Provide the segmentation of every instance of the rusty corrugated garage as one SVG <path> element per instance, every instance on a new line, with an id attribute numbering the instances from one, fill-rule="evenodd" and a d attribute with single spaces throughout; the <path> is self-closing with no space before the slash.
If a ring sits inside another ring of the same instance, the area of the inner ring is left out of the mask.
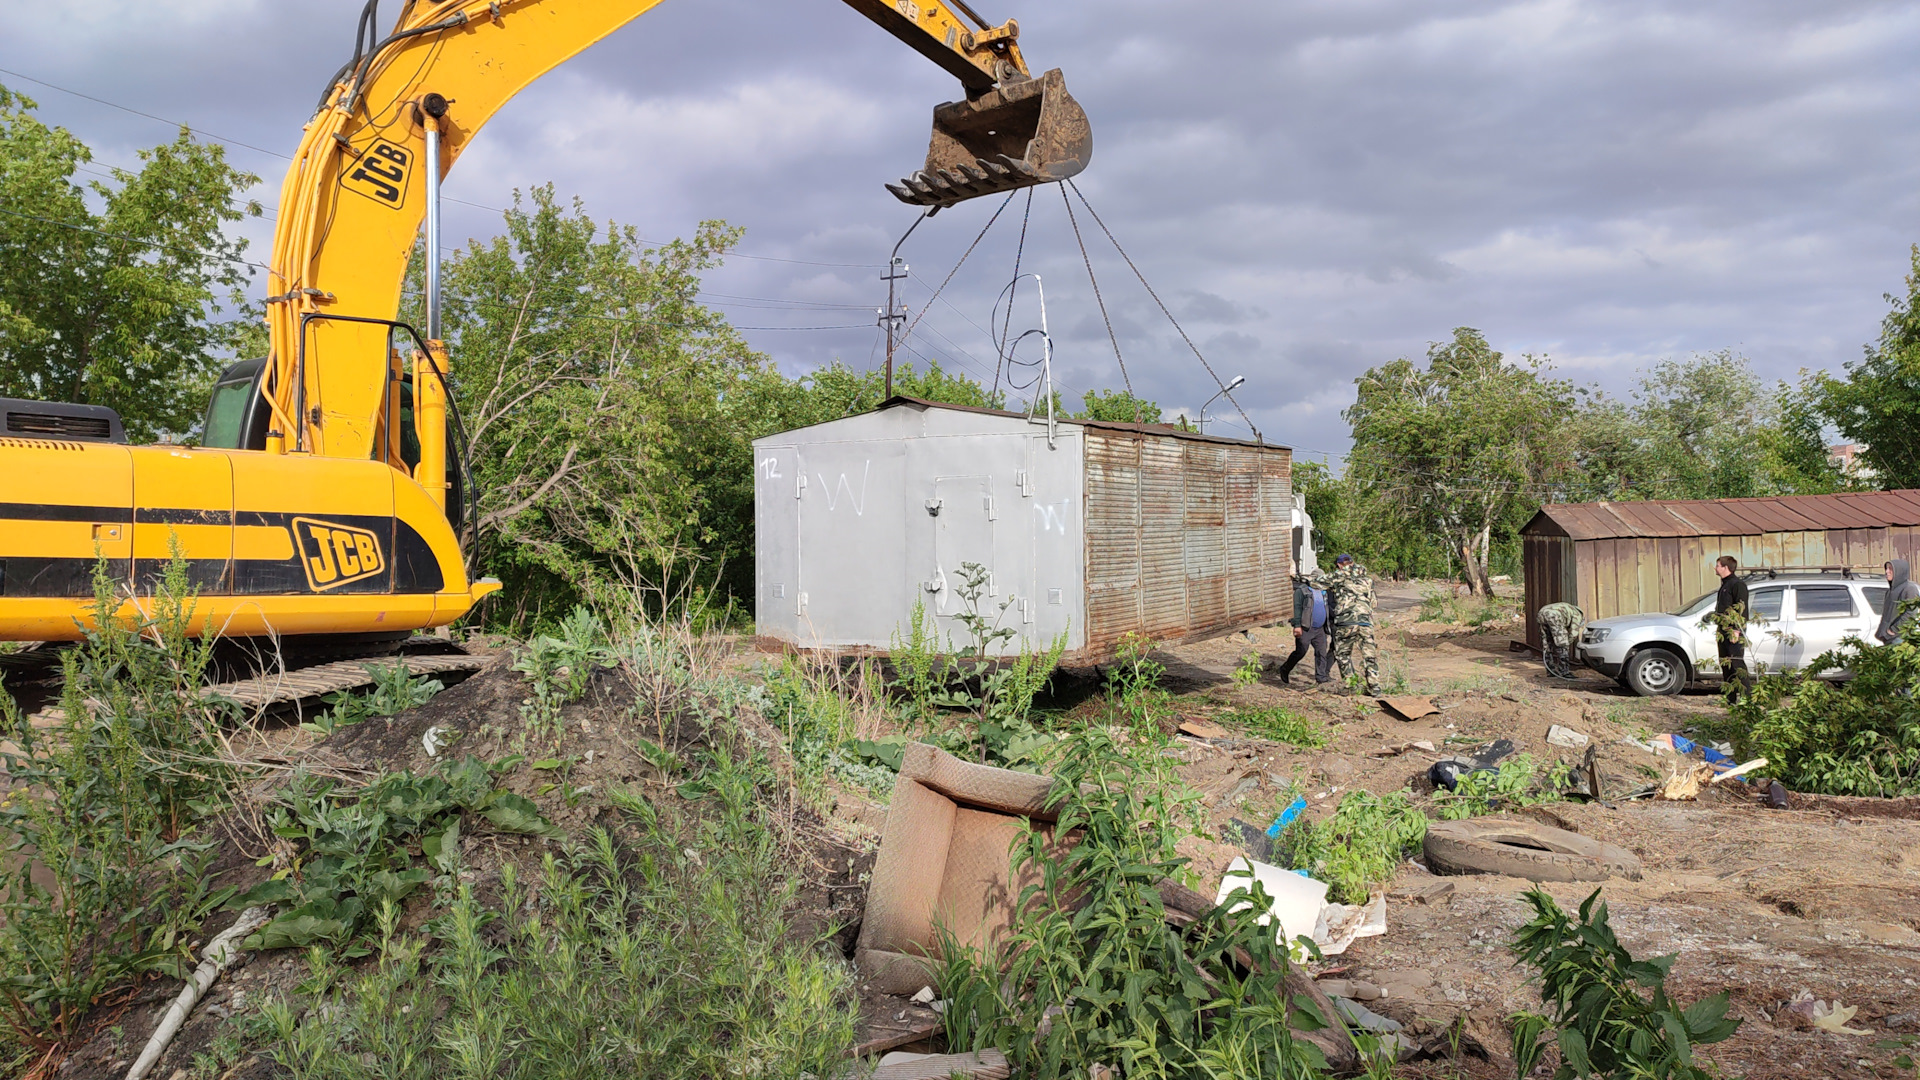
<path id="1" fill-rule="evenodd" d="M 1734 555 L 1744 567 L 1852 567 L 1875 570 L 1893 556 L 1912 560 L 1920 546 L 1920 490 L 1719 500 L 1669 500 L 1560 504 L 1543 507 L 1522 529 L 1528 643 L 1537 649 L 1542 644 L 1535 614 L 1549 602 L 1574 602 L 1592 619 L 1657 610 L 1673 610 L 1718 586 L 1711 564 L 1721 555 Z"/>

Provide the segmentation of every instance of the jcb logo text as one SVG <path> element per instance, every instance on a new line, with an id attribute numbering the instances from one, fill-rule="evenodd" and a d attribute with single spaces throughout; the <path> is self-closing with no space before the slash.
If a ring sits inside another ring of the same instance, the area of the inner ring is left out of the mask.
<path id="1" fill-rule="evenodd" d="M 357 159 L 343 163 L 346 187 L 394 209 L 402 206 L 406 195 L 412 157 L 409 150 L 382 140 L 376 142 Z"/>
<path id="2" fill-rule="evenodd" d="M 379 574 L 387 568 L 377 534 L 366 530 L 308 518 L 295 518 L 292 523 L 299 555 L 310 587 L 315 591 L 323 591 Z"/>

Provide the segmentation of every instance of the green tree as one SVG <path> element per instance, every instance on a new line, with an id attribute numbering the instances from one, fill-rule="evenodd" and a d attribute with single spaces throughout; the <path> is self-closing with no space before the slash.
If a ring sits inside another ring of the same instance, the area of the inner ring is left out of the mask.
<path id="1" fill-rule="evenodd" d="M 261 210 L 236 200 L 258 178 L 228 166 L 222 146 L 195 143 L 185 128 L 173 142 L 140 152 L 140 170 L 110 169 L 110 181 L 80 181 L 76 174 L 93 159 L 89 149 L 64 128 L 48 126 L 33 116 L 34 102 L 0 87 L 0 395 L 106 405 L 119 411 L 132 439 L 149 440 L 163 433 L 186 435 L 198 424 L 210 378 L 245 326 L 219 318 L 222 305 L 238 309 L 248 274 L 241 257 L 246 241 L 225 235 L 224 227 Z"/>
<path id="2" fill-rule="evenodd" d="M 1164 422 L 1164 410 L 1155 402 L 1140 398 L 1124 390 L 1095 390 L 1083 395 L 1081 410 L 1072 414 L 1075 418 L 1109 422 L 1158 424 Z"/>
<path id="3" fill-rule="evenodd" d="M 717 264 L 740 234 L 719 222 L 702 223 L 695 238 L 648 250 L 630 226 L 598 226 L 578 205 L 562 207 L 549 186 L 535 189 L 505 213 L 505 234 L 458 251 L 444 266 L 444 320 L 475 486 L 480 562 L 510 585 L 502 620 L 520 628 L 559 617 L 584 599 L 605 609 L 656 614 L 698 606 L 735 579 L 751 552 L 750 414 L 743 412 L 747 387 L 771 368 L 719 315 L 696 302 L 701 272 Z M 419 304 L 417 274 L 410 303 Z"/>
<path id="4" fill-rule="evenodd" d="M 1404 358 L 1368 371 L 1358 381 L 1358 400 L 1343 414 L 1352 426 L 1353 445 L 1346 474 L 1355 488 L 1357 511 L 1371 531 L 1392 536 L 1426 535 L 1445 544 L 1475 594 L 1491 593 L 1489 561 L 1495 530 L 1576 475 L 1575 392 L 1569 383 L 1545 377 L 1547 362 L 1530 357 L 1510 364 L 1474 328 L 1456 328 L 1452 341 L 1430 345 L 1425 369 Z"/>
<path id="5" fill-rule="evenodd" d="M 1920 409 L 1920 245 L 1910 251 L 1911 268 L 1905 297 L 1885 296 L 1891 308 L 1883 323 L 1879 342 L 1868 347 L 1862 360 L 1845 365 L 1845 378 L 1823 373 L 1812 377 L 1820 415 L 1839 429 L 1848 440 L 1863 445 L 1860 458 L 1874 474 L 1876 483 L 1887 489 L 1920 487 Z"/>

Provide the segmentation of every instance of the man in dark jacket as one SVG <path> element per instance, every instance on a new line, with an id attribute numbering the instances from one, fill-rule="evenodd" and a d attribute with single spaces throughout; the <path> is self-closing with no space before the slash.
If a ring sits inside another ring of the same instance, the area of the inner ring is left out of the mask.
<path id="1" fill-rule="evenodd" d="M 1893 559 L 1885 564 L 1886 577 L 1890 587 L 1882 609 L 1880 624 L 1875 633 L 1876 638 L 1884 644 L 1891 644 L 1902 636 L 1903 631 L 1915 616 L 1912 608 L 1903 609 L 1903 604 L 1920 599 L 1920 585 L 1910 579 L 1910 565 L 1906 559 Z"/>
<path id="2" fill-rule="evenodd" d="M 1745 629 L 1750 611 L 1748 585 L 1737 575 L 1738 561 L 1734 556 L 1723 555 L 1715 562 L 1715 572 L 1721 578 L 1713 617 L 1724 686 L 1731 686 L 1737 682 L 1739 689 L 1734 692 L 1735 699 L 1752 688 L 1752 676 L 1746 665 L 1747 634 Z"/>
<path id="3" fill-rule="evenodd" d="M 1294 613 L 1291 622 L 1295 639 L 1295 649 L 1277 671 L 1281 684 L 1290 684 L 1290 673 L 1311 648 L 1313 652 L 1315 682 L 1323 684 L 1330 681 L 1333 657 L 1328 630 L 1329 614 L 1325 575 L 1316 569 L 1309 575 L 1294 575 Z"/>

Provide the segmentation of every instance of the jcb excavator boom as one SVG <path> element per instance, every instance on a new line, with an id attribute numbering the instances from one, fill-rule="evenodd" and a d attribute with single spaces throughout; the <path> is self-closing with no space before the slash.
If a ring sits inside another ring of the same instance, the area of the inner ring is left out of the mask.
<path id="1" fill-rule="evenodd" d="M 65 640 L 81 636 L 97 560 L 136 597 L 147 592 L 175 549 L 184 553 L 199 596 L 194 631 L 234 635 L 400 633 L 451 622 L 499 584 L 471 580 L 456 530 L 473 501 L 463 489 L 451 360 L 438 338 L 438 186 L 483 125 L 523 87 L 650 8 L 659 0 L 407 0 L 390 32 L 378 32 L 377 0 L 361 13 L 353 56 L 327 85 L 283 183 L 268 281 L 269 357 L 233 365 L 215 387 L 201 447 L 128 447 L 110 410 L 0 399 L 0 640 Z M 1070 176 L 1084 168 L 1092 147 L 1086 119 L 1054 70 L 1034 79 L 1020 53 L 1017 24 L 988 25 L 961 0 L 844 0 L 959 79 L 965 99 L 937 107 L 926 167 L 889 187 L 901 200 L 930 207 Z M 427 224 L 428 320 L 422 329 L 396 322 L 403 277 L 423 221 Z"/>

